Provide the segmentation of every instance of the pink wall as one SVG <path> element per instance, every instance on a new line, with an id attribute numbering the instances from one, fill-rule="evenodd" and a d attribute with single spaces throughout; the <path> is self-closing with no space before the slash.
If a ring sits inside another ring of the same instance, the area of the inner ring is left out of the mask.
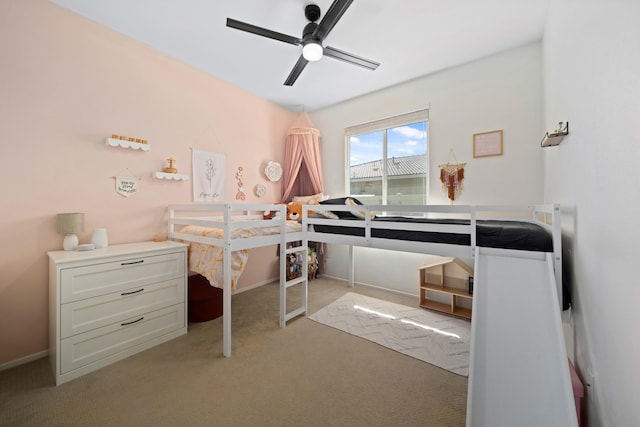
<path id="1" fill-rule="evenodd" d="M 47 251 L 62 249 L 62 236 L 56 235 L 55 214 L 61 212 L 85 212 L 85 232 L 79 236 L 81 243 L 89 243 L 94 227 L 107 226 L 110 244 L 147 240 L 166 230 L 166 204 L 192 202 L 191 181 L 179 182 L 151 179 L 151 172 L 163 169 L 166 157 L 173 156 L 180 172 L 190 173 L 192 147 L 226 154 L 227 200 L 232 200 L 236 190 L 235 171 L 243 166 L 249 202 L 276 202 L 280 197 L 281 183 L 271 184 L 261 172 L 267 160 L 283 161 L 286 131 L 297 115 L 43 0 L 0 1 L 0 138 L 2 146 L 0 228 L 0 365 L 47 350 L 48 282 Z M 273 277 L 275 248 L 252 260 L 240 283 L 257 283 Z M 113 133 L 147 139 L 152 146 L 149 152 L 107 147 L 103 140 Z M 116 194 L 113 176 L 127 170 L 142 178 L 139 193 L 128 199 Z M 253 187 L 260 182 L 268 187 L 267 197 L 258 200 L 253 194 Z"/>

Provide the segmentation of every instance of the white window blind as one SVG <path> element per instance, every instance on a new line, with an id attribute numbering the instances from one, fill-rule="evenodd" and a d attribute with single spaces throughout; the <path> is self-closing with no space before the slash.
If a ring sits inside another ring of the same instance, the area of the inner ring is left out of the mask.
<path id="1" fill-rule="evenodd" d="M 408 113 L 403 114 L 396 116 L 380 119 L 374 121 L 348 127 L 344 130 L 347 138 L 355 135 L 368 133 L 385 129 L 397 127 L 407 124 L 423 121 L 428 121 L 429 115 L 429 109 L 424 109 Z"/>

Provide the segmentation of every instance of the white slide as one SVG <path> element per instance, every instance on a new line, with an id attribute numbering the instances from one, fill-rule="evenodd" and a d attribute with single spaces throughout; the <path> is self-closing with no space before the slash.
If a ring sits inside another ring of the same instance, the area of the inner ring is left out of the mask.
<path id="1" fill-rule="evenodd" d="M 578 425 L 566 349 L 562 329 L 562 323 L 554 275 L 552 254 L 482 248 L 476 249 L 472 318 L 472 332 L 467 404 L 466 427 L 540 427 L 569 427 Z"/>

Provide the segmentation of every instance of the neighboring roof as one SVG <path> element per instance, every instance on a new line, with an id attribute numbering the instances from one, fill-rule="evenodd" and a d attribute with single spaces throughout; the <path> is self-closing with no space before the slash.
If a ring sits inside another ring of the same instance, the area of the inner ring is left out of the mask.
<path id="1" fill-rule="evenodd" d="M 400 157 L 394 157 L 387 159 L 387 177 L 427 174 L 427 165 L 426 154 L 418 155 Z M 350 175 L 351 179 L 363 179 L 378 178 L 382 177 L 382 159 L 350 167 Z"/>

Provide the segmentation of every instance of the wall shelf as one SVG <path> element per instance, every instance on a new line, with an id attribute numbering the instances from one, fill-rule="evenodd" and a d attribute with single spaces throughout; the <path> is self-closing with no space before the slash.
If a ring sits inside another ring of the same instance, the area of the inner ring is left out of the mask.
<path id="1" fill-rule="evenodd" d="M 172 173 L 158 172 L 154 172 L 151 176 L 157 179 L 162 179 L 180 181 L 186 181 L 190 179 L 189 175 L 183 174 Z"/>
<path id="2" fill-rule="evenodd" d="M 559 126 L 557 130 L 551 133 L 547 132 L 543 138 L 540 145 L 543 147 L 556 146 L 560 144 L 566 135 L 567 136 L 569 133 L 569 123 L 564 124 L 563 122 L 559 122 Z"/>
<path id="3" fill-rule="evenodd" d="M 139 143 L 126 140 L 117 139 L 111 138 L 106 138 L 106 142 L 107 146 L 128 148 L 136 150 L 141 150 L 146 152 L 150 150 L 150 145 L 148 144 Z"/>

